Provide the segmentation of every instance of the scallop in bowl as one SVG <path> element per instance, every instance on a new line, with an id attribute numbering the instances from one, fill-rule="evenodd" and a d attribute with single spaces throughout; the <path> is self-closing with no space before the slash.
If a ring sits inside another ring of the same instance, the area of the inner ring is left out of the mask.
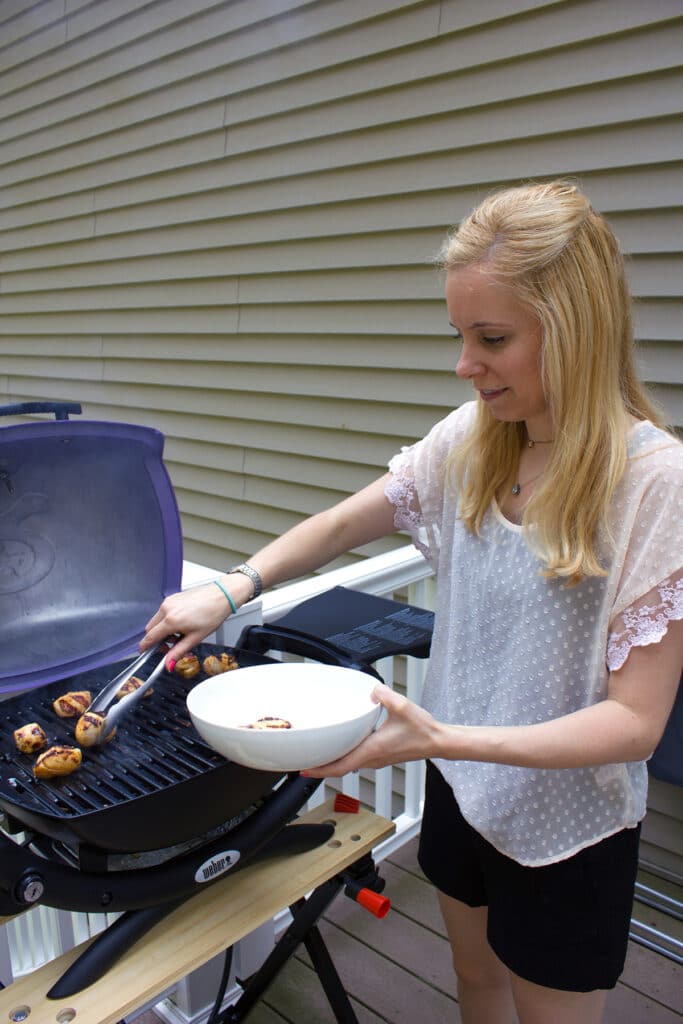
<path id="1" fill-rule="evenodd" d="M 209 745 L 231 761 L 252 768 L 271 771 L 297 771 L 330 762 L 348 753 L 376 728 L 382 708 L 370 698 L 378 679 L 358 670 L 311 663 L 278 663 L 249 667 L 215 676 L 195 686 L 188 694 L 187 705 L 195 729 Z"/>

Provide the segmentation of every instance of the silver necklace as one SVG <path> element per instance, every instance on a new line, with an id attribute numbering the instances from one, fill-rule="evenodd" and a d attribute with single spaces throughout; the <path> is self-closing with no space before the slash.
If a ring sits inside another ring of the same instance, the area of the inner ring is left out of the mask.
<path id="1" fill-rule="evenodd" d="M 523 488 L 532 483 L 541 476 L 543 471 L 523 483 L 516 481 L 512 487 L 511 492 L 514 496 L 518 496 Z M 553 439 L 542 441 L 529 438 L 527 441 L 527 445 L 530 449 L 540 445 L 552 444 L 555 440 Z"/>
<path id="2" fill-rule="evenodd" d="M 518 481 L 513 485 L 511 489 L 511 493 L 516 496 L 519 495 L 522 489 L 532 483 L 536 480 L 542 475 L 543 471 L 542 471 L 523 483 L 521 483 Z"/>

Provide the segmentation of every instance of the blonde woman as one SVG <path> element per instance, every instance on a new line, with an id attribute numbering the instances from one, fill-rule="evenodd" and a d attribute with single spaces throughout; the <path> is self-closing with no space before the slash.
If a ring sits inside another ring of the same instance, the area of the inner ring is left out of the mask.
<path id="1" fill-rule="evenodd" d="M 503 190 L 484 201 L 445 242 L 441 255 L 449 322 L 461 346 L 456 371 L 478 394 L 389 462 L 389 473 L 354 496 L 301 524 L 212 585 L 168 598 L 148 625 L 143 648 L 176 631 L 184 635 L 169 658 L 185 653 L 258 590 L 311 571 L 352 548 L 398 529 L 408 529 L 437 574 L 436 620 L 422 708 L 379 685 L 375 697 L 389 712 L 383 727 L 343 760 L 310 770 L 311 776 L 338 775 L 354 769 L 428 758 L 427 785 L 419 859 L 436 888 L 451 944 L 463 1024 L 599 1024 L 606 996 L 623 969 L 647 782 L 646 761 L 664 731 L 683 665 L 683 447 L 663 426 L 638 381 L 633 366 L 630 302 L 621 255 L 609 226 L 572 183 L 555 182 Z"/>

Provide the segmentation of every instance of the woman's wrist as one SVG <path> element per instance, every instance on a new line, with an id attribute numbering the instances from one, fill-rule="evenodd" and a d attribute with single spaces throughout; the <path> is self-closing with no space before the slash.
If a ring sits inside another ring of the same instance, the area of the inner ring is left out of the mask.
<path id="1" fill-rule="evenodd" d="M 212 585 L 223 594 L 226 607 L 226 615 L 236 613 L 242 605 L 246 604 L 251 599 L 252 585 L 248 578 L 239 576 L 235 574 L 222 574 L 212 581 Z"/>
<path id="2" fill-rule="evenodd" d="M 244 562 L 235 566 L 228 570 L 228 576 L 233 576 L 240 574 L 245 577 L 251 582 L 252 587 L 251 600 L 259 597 L 263 589 L 263 580 L 258 570 L 248 563 Z"/>
<path id="3" fill-rule="evenodd" d="M 463 725 L 451 724 L 435 721 L 435 726 L 432 743 L 433 751 L 429 756 L 433 758 L 439 758 L 445 760 L 475 760 L 479 758 L 473 757 L 471 729 Z"/>

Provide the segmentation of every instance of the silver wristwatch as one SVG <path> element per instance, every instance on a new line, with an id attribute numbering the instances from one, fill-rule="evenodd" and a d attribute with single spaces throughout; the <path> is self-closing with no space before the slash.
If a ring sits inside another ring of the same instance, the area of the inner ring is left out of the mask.
<path id="1" fill-rule="evenodd" d="M 248 577 L 253 584 L 254 588 L 252 599 L 256 598 L 262 593 L 263 587 L 262 579 L 258 571 L 246 563 L 242 563 L 233 567 L 228 570 L 228 574 L 240 573 Z"/>

